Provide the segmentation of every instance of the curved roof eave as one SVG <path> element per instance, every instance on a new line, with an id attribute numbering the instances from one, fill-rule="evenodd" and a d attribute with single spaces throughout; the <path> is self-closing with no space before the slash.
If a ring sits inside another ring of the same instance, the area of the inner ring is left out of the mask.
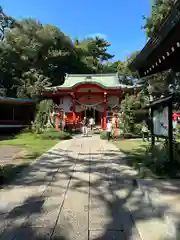
<path id="1" fill-rule="evenodd" d="M 57 89 L 63 89 L 61 90 L 66 89 L 70 89 L 75 88 L 80 85 L 84 85 L 88 84 L 92 85 L 96 85 L 102 88 L 103 89 L 109 89 L 107 88 L 112 89 L 117 89 L 121 87 L 121 85 L 113 86 L 114 87 L 104 85 L 98 82 L 94 81 L 95 82 L 89 81 L 83 81 L 85 82 L 80 82 L 75 84 L 71 86 L 66 86 L 60 85 L 62 86 L 57 86 Z"/>
<path id="2" fill-rule="evenodd" d="M 65 90 L 71 90 L 75 88 L 80 85 L 90 84 L 92 85 L 96 85 L 102 88 L 103 89 L 115 89 L 113 90 L 122 89 L 128 89 L 137 88 L 141 88 L 142 85 L 141 84 L 135 85 L 130 85 L 120 84 L 116 86 L 110 87 L 112 86 L 106 86 L 98 82 L 93 82 L 89 81 L 88 83 L 87 81 L 82 83 L 82 82 L 77 83 L 72 86 L 65 86 L 61 85 L 59 86 L 46 88 L 47 91 Z"/>

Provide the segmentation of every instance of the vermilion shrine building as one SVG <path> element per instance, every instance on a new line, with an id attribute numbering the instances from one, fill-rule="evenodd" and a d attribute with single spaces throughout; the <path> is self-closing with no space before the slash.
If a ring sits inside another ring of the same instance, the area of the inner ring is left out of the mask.
<path id="1" fill-rule="evenodd" d="M 43 94 L 45 96 L 54 100 L 55 104 L 59 107 L 55 110 L 60 113 L 64 112 L 66 116 L 66 120 L 69 125 L 77 124 L 85 117 L 94 117 L 96 124 L 101 125 L 102 128 L 105 128 L 108 116 L 110 118 L 118 112 L 120 104 L 126 94 L 133 94 L 137 92 L 139 87 L 137 86 L 124 85 L 120 83 L 120 77 L 116 74 L 90 74 L 88 75 L 78 74 L 66 75 L 64 83 L 62 85 L 48 88 Z M 58 125 L 58 118 L 56 121 L 57 125 Z"/>

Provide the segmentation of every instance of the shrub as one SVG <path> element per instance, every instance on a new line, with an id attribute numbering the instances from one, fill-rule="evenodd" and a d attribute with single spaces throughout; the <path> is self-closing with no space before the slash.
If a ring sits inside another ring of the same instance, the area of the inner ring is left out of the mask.
<path id="1" fill-rule="evenodd" d="M 180 126 L 179 123 L 173 133 L 176 137 L 176 138 L 180 138 Z"/>
<path id="2" fill-rule="evenodd" d="M 100 138 L 103 139 L 107 139 L 107 135 L 106 131 L 102 131 L 100 134 Z"/>
<path id="3" fill-rule="evenodd" d="M 132 133 L 139 135 L 141 134 L 142 126 L 142 124 L 135 124 L 134 128 L 134 132 Z"/>
<path id="4" fill-rule="evenodd" d="M 67 140 L 72 138 L 71 134 L 67 132 L 62 131 L 58 131 L 54 129 L 49 129 L 49 130 L 44 132 L 40 134 L 40 137 L 43 139 L 50 139 L 54 140 L 56 139 L 63 140 Z"/>
<path id="5" fill-rule="evenodd" d="M 39 134 L 43 132 L 45 129 L 54 127 L 54 124 L 55 120 L 52 114 L 53 112 L 54 105 L 53 101 L 48 99 L 49 100 L 44 100 L 40 102 L 37 106 L 37 110 L 36 115 L 34 121 L 33 123 L 32 121 L 32 132 Z"/>
<path id="6" fill-rule="evenodd" d="M 180 171 L 180 143 L 176 142 L 173 143 L 173 149 L 174 161 L 172 162 L 169 156 L 169 144 L 170 143 L 166 142 L 165 143 L 152 146 L 147 148 L 147 153 L 151 154 L 150 155 L 150 160 L 146 162 L 143 163 L 153 171 L 156 175 L 161 176 L 175 177 L 179 177 Z"/>
<path id="7" fill-rule="evenodd" d="M 121 122 L 120 126 L 124 134 L 125 133 L 134 133 L 136 123 L 139 123 L 148 118 L 148 110 L 144 108 L 146 106 L 148 102 L 147 98 L 144 94 L 143 92 L 142 92 L 137 95 L 138 96 L 132 95 L 128 96 L 128 94 L 122 102 L 121 105 Z"/>

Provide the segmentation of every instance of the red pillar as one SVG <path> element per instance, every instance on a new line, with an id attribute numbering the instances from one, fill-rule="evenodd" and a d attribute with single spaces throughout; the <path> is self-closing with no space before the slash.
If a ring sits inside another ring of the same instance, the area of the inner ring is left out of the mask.
<path id="1" fill-rule="evenodd" d="M 104 118 L 103 120 L 103 114 L 101 114 L 101 127 L 103 130 L 103 122 Z"/>
<path id="2" fill-rule="evenodd" d="M 74 97 L 73 100 L 73 125 L 76 121 L 76 102 Z"/>
<path id="3" fill-rule="evenodd" d="M 103 129 L 106 129 L 106 118 L 107 104 L 107 93 L 104 93 L 104 106 L 103 119 Z"/>
<path id="4" fill-rule="evenodd" d="M 55 120 L 56 130 L 59 131 L 59 113 L 57 109 L 55 113 L 56 115 L 55 116 Z"/>

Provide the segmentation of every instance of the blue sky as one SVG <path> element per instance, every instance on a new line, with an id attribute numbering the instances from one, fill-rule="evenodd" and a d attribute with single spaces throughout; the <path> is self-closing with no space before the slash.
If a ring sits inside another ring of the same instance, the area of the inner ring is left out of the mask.
<path id="1" fill-rule="evenodd" d="M 132 52 L 141 49 L 146 42 L 145 34 L 140 27 L 143 25 L 142 15 L 149 15 L 150 9 L 150 0 L 115 0 L 107 1 L 93 0 L 89 1 L 85 0 L 65 0 L 67 1 L 61 0 L 32 0 L 28 1 L 20 0 L 1 0 L 0 3 L 7 15 L 10 15 L 18 19 L 26 17 L 31 17 L 37 19 L 44 24 L 49 23 L 57 26 L 68 35 L 73 38 L 77 37 L 79 38 L 83 38 L 90 35 L 100 35 L 106 37 L 108 41 L 113 45 L 110 48 L 110 52 L 115 55 L 115 59 L 119 59 L 122 60 Z"/>

